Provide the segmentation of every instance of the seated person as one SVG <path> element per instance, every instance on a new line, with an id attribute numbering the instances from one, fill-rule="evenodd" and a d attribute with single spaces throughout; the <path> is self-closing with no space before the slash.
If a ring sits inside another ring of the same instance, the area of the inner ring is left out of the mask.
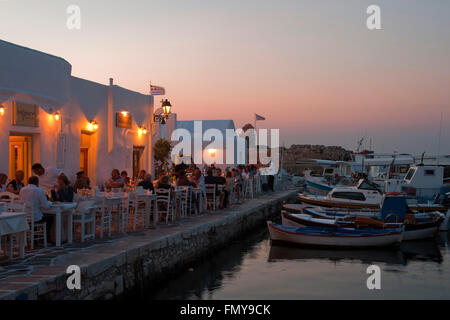
<path id="1" fill-rule="evenodd" d="M 215 178 L 216 182 L 217 185 L 221 185 L 225 187 L 227 183 L 227 182 L 226 178 L 222 176 L 222 172 L 220 168 L 216 168 L 216 174 Z M 227 206 L 229 194 L 229 191 L 224 188 L 220 195 L 220 207 L 222 208 L 226 208 Z"/>
<path id="2" fill-rule="evenodd" d="M 118 169 L 113 169 L 111 175 L 111 179 L 109 179 L 106 183 L 106 187 L 107 189 L 118 188 L 123 188 L 125 184 L 123 177 L 122 178 Z"/>
<path id="3" fill-rule="evenodd" d="M 0 192 L 5 192 L 7 188 L 8 176 L 6 174 L 2 173 L 0 173 Z"/>
<path id="4" fill-rule="evenodd" d="M 172 186 L 169 182 L 169 176 L 165 175 L 161 176 L 157 184 L 156 189 L 170 189 L 174 188 Z"/>
<path id="5" fill-rule="evenodd" d="M 86 175 L 84 171 L 81 171 L 76 174 L 77 177 L 73 187 L 75 192 L 76 192 L 80 189 L 90 189 L 90 181 L 88 177 Z"/>
<path id="6" fill-rule="evenodd" d="M 70 186 L 70 183 L 67 177 L 63 174 L 62 174 L 58 176 L 57 180 L 57 184 L 51 191 L 52 201 L 67 202 L 72 202 L 73 200 L 74 194 L 74 190 L 72 186 Z"/>
<path id="7" fill-rule="evenodd" d="M 213 171 L 212 168 L 208 168 L 206 172 L 206 176 L 204 180 L 205 184 L 217 184 L 217 181 L 213 175 Z"/>
<path id="8" fill-rule="evenodd" d="M 151 174 L 146 174 L 145 179 L 140 182 L 139 182 L 138 186 L 144 187 L 143 188 L 143 189 L 151 191 L 154 193 L 154 188 L 152 180 Z"/>
<path id="9" fill-rule="evenodd" d="M 39 178 L 36 176 L 31 176 L 28 181 L 28 185 L 20 190 L 19 197 L 20 201 L 24 203 L 28 206 L 33 209 L 34 219 L 34 223 L 46 222 L 46 226 L 47 236 L 51 235 L 50 234 L 51 228 L 53 221 L 53 215 L 48 215 L 42 214 L 41 209 L 49 209 L 51 205 L 47 200 L 47 198 L 43 190 L 39 186 Z"/>
<path id="10" fill-rule="evenodd" d="M 126 172 L 125 170 L 121 172 L 121 176 L 124 180 L 125 185 L 126 184 L 130 184 L 131 180 L 130 176 L 129 178 L 128 175 L 127 170 Z"/>
<path id="11" fill-rule="evenodd" d="M 144 170 L 140 170 L 139 175 L 138 173 L 138 177 L 137 179 L 138 183 L 144 181 L 147 175 L 146 171 Z"/>
<path id="12" fill-rule="evenodd" d="M 18 195 L 20 192 L 20 191 L 24 186 L 23 179 L 24 181 L 24 173 L 22 170 L 18 170 L 15 174 L 15 179 L 12 180 L 7 186 L 7 191 Z"/>
<path id="13" fill-rule="evenodd" d="M 196 186 L 195 183 L 191 182 L 187 177 L 184 171 L 180 172 L 179 174 L 176 182 L 177 186 L 181 186 L 194 187 Z"/>

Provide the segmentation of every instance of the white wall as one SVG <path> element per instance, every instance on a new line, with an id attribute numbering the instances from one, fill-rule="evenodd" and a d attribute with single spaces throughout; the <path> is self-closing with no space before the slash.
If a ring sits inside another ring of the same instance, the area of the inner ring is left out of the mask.
<path id="1" fill-rule="evenodd" d="M 66 135 L 64 170 L 72 181 L 80 166 L 79 162 L 81 130 L 86 128 L 88 121 L 94 120 L 99 123 L 99 130 L 91 136 L 91 151 L 95 154 L 90 172 L 96 173 L 91 178 L 94 183 L 101 183 L 109 178 L 112 169 L 127 170 L 130 176 L 132 175 L 132 151 L 133 145 L 145 147 L 144 158 L 141 163 L 143 169 L 149 170 L 151 166 L 151 140 L 150 127 L 153 110 L 153 97 L 129 90 L 115 85 L 109 86 L 71 76 L 71 65 L 63 59 L 37 51 L 0 41 L 0 104 L 7 108 L 5 116 L 0 116 L 0 151 L 0 172 L 9 173 L 9 134 L 16 132 L 32 134 L 35 147 L 32 162 L 39 162 L 46 166 L 56 166 L 57 146 L 57 137 L 61 131 Z M 12 100 L 41 105 L 39 113 L 39 128 L 11 126 Z M 115 128 L 115 112 L 128 111 L 133 118 L 132 129 Z M 109 129 L 112 130 L 113 150 L 108 153 L 108 123 L 112 123 Z M 47 112 L 51 110 L 60 109 L 61 122 L 57 121 Z M 138 126 L 145 126 L 149 131 L 148 135 L 138 135 Z M 108 113 L 108 96 L 111 92 L 113 113 Z M 107 120 L 113 116 L 112 122 Z"/>

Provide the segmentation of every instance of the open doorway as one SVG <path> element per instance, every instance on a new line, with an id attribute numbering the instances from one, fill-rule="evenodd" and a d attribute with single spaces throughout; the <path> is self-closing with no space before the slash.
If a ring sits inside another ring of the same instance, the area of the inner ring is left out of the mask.
<path id="1" fill-rule="evenodd" d="M 32 148 L 31 144 L 32 142 L 32 136 L 9 136 L 9 178 L 14 180 L 16 172 L 20 170 L 24 172 L 25 182 L 27 181 L 31 174 Z"/>
<path id="2" fill-rule="evenodd" d="M 145 148 L 142 146 L 134 146 L 133 149 L 133 180 L 137 180 L 141 168 L 143 168 L 142 163 L 142 157 Z"/>

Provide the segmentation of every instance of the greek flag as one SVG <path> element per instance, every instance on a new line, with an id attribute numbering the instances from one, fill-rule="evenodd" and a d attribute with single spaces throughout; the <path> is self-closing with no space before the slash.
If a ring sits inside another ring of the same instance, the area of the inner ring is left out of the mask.
<path id="1" fill-rule="evenodd" d="M 258 120 L 256 121 L 261 120 L 267 120 L 265 118 L 255 113 L 255 120 Z"/>
<path id="2" fill-rule="evenodd" d="M 150 85 L 150 94 L 153 95 L 165 95 L 165 89 L 162 87 Z"/>

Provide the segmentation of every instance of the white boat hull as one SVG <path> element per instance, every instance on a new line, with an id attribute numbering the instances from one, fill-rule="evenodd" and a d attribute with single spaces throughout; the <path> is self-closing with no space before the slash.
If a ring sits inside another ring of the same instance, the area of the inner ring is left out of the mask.
<path id="1" fill-rule="evenodd" d="M 310 235 L 288 232 L 277 228 L 268 220 L 268 224 L 271 240 L 275 241 L 286 242 L 309 246 L 334 247 L 352 247 L 356 248 L 389 246 L 399 244 L 402 240 L 403 233 L 399 233 L 388 235 L 374 235 L 362 237 L 342 236 L 338 236 Z"/>

